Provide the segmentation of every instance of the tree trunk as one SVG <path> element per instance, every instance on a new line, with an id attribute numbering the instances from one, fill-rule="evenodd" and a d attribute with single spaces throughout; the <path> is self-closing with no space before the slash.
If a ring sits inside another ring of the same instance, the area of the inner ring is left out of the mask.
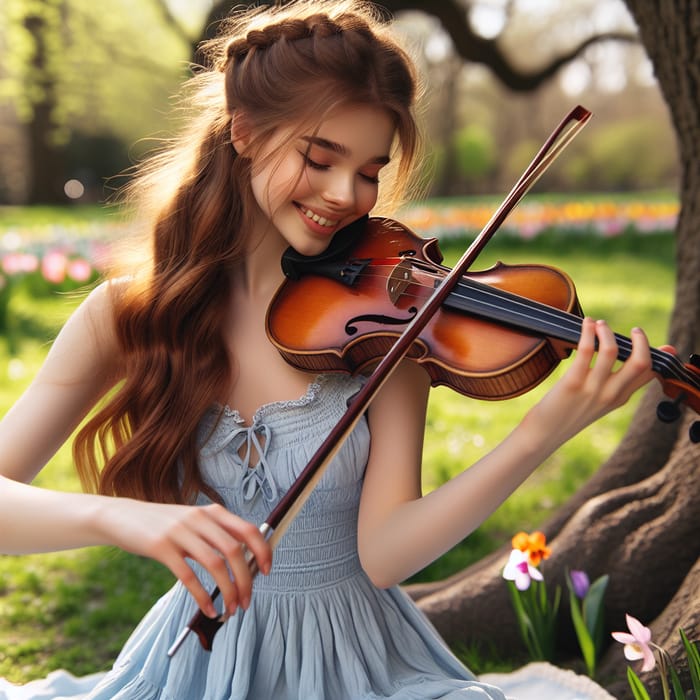
<path id="1" fill-rule="evenodd" d="M 677 629 L 682 628 L 697 641 L 700 628 L 700 498 L 700 447 L 688 439 L 688 426 L 699 417 L 687 409 L 679 422 L 669 425 L 656 421 L 655 406 L 662 396 L 657 386 L 646 393 L 628 433 L 617 450 L 591 481 L 544 526 L 554 552 L 543 568 L 548 581 L 562 583 L 566 568 L 585 569 L 592 578 L 605 573 L 611 575 L 606 598 L 606 618 L 608 630 L 625 630 L 624 613 L 629 613 L 651 627 L 654 640 L 668 650 L 678 665 L 684 658 Z M 682 166 L 681 211 L 677 228 L 677 290 L 670 328 L 670 342 L 676 346 L 682 358 L 699 349 L 700 305 L 700 113 L 695 102 L 700 91 L 699 6 L 695 0 L 627 0 L 670 110 L 677 135 Z M 509 550 L 505 548 L 444 582 L 407 588 L 449 643 L 471 643 L 477 640 L 495 643 L 504 654 L 522 649 L 501 572 Z M 626 683 L 626 663 L 620 646 L 613 642 L 602 661 L 599 678 L 617 698 L 631 697 Z M 569 628 L 564 624 L 561 639 L 561 653 L 575 652 Z M 658 674 L 654 672 L 643 678 L 653 697 L 659 697 Z"/>
<path id="2" fill-rule="evenodd" d="M 33 117 L 27 125 L 29 183 L 28 204 L 47 203 L 65 203 L 66 199 L 63 191 L 65 168 L 63 148 L 54 143 L 52 139 L 55 126 L 53 119 L 55 108 L 55 86 L 47 64 L 46 49 L 46 24 L 42 13 L 29 14 L 25 17 L 24 24 L 34 43 L 34 53 L 30 68 L 30 82 L 35 84 L 38 97 L 33 104 Z"/>

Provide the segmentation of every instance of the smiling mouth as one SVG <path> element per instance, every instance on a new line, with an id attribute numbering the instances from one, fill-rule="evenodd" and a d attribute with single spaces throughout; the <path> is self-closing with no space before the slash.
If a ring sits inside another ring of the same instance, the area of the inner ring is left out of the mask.
<path id="1" fill-rule="evenodd" d="M 309 219 L 320 225 L 325 227 L 332 228 L 338 224 L 338 220 L 331 220 L 317 214 L 310 209 L 304 207 L 300 207 L 301 212 Z"/>

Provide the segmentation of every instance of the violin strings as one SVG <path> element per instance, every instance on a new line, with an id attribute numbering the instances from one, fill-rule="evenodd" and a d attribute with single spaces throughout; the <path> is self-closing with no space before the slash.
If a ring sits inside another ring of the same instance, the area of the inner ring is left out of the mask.
<path id="1" fill-rule="evenodd" d="M 483 317 L 487 320 L 496 320 L 505 312 L 513 318 L 513 323 L 523 329 L 533 331 L 532 324 L 540 324 L 541 331 L 545 336 L 547 327 L 552 330 L 552 335 L 571 342 L 577 341 L 580 336 L 582 318 L 576 315 L 534 300 L 529 299 L 473 280 L 464 279 L 457 284 L 450 296 L 461 300 L 467 306 L 476 304 L 484 310 Z M 665 377 L 684 381 L 700 391 L 700 379 L 688 371 L 676 355 L 656 348 L 651 348 L 652 361 L 655 369 Z M 622 360 L 628 358 L 632 350 L 632 342 L 628 337 L 614 332 Z M 413 260 L 414 266 L 429 274 L 438 276 L 445 272 L 441 269 L 421 260 Z M 434 286 L 412 278 L 410 284 L 433 290 Z M 386 275 L 362 272 L 360 276 L 387 279 Z M 388 267 L 394 268 L 387 262 L 379 264 L 372 263 L 373 268 Z M 408 293 L 403 291 L 402 296 L 407 297 Z M 466 293 L 465 289 L 478 295 Z M 418 295 L 414 294 L 412 296 L 418 299 Z M 539 314 L 534 316 L 533 310 Z"/>

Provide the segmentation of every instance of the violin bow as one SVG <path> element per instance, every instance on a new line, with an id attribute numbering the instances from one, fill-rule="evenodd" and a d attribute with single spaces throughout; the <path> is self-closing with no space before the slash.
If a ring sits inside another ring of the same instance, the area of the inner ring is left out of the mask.
<path id="1" fill-rule="evenodd" d="M 424 328 L 439 309 L 463 275 L 511 211 L 584 126 L 593 114 L 579 104 L 568 113 L 548 138 L 499 207 L 454 267 L 444 278 L 374 369 L 351 402 L 342 418 L 333 428 L 289 489 L 258 528 L 273 549 L 306 502 L 328 466 L 359 421 L 369 405 Z M 192 630 L 196 633 L 203 648 L 210 650 L 216 633 L 228 617 L 209 618 L 200 609 L 191 619 L 168 650 L 167 655 L 172 658 Z M 245 548 L 245 558 L 252 576 L 258 573 L 257 563 L 249 549 Z M 212 601 L 218 597 L 220 591 L 217 586 L 211 593 Z"/>

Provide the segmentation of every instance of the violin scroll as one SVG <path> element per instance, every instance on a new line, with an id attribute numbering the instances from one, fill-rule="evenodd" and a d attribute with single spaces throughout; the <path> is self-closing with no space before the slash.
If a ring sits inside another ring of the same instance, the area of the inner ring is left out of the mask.
<path id="1" fill-rule="evenodd" d="M 687 404 L 697 412 L 700 412 L 700 355 L 693 353 L 689 359 L 689 363 L 683 366 L 683 374 L 677 375 L 678 370 L 672 373 L 662 372 L 662 376 L 667 377 L 662 382 L 664 390 L 672 399 L 660 402 L 657 407 L 657 416 L 662 422 L 671 423 L 679 419 L 681 415 L 681 405 Z M 696 420 L 689 426 L 689 438 L 695 444 L 700 443 L 700 420 Z M 686 381 L 681 381 L 684 377 Z"/>

